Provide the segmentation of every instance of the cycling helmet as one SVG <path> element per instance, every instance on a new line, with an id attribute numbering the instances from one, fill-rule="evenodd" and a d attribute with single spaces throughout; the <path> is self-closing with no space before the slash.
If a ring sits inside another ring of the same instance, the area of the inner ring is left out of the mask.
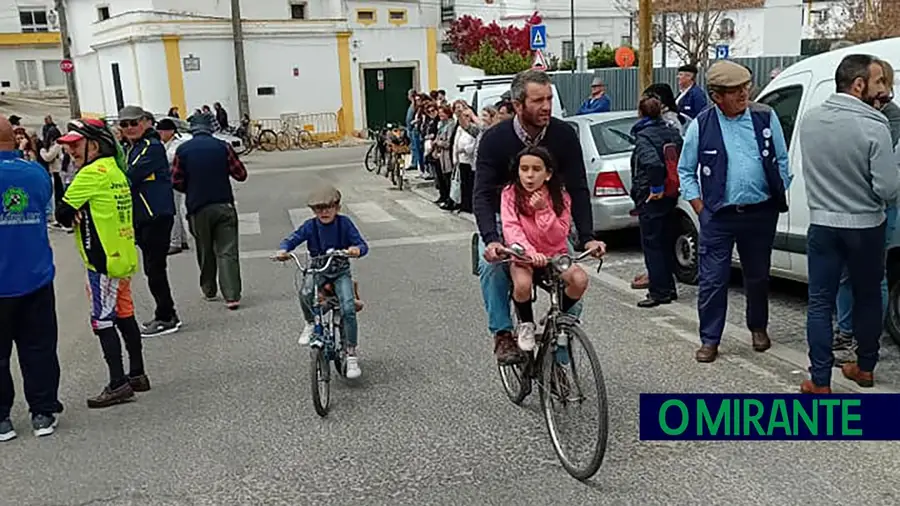
<path id="1" fill-rule="evenodd" d="M 58 139 L 56 143 L 63 144 L 72 144 L 82 139 L 95 140 L 101 145 L 101 151 L 110 150 L 115 151 L 116 141 L 112 133 L 103 121 L 97 119 L 83 118 L 81 119 L 73 119 L 67 125 L 67 133 Z"/>
<path id="2" fill-rule="evenodd" d="M 342 195 L 339 190 L 332 186 L 326 186 L 313 191 L 309 196 L 307 203 L 309 207 L 329 206 L 334 205 L 340 205 Z"/>

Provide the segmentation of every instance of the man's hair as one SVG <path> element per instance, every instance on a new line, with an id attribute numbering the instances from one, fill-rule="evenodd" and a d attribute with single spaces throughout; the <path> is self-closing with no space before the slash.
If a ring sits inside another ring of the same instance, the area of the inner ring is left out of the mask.
<path id="1" fill-rule="evenodd" d="M 506 109 L 507 113 L 514 114 L 514 108 L 511 101 L 506 100 L 502 100 L 497 102 L 494 106 L 498 112 Z"/>
<path id="2" fill-rule="evenodd" d="M 870 66 L 874 63 L 879 63 L 878 59 L 871 55 L 861 54 L 852 54 L 845 57 L 838 66 L 835 72 L 835 77 L 836 93 L 847 92 L 851 87 L 857 78 L 862 78 L 868 82 L 870 75 Z"/>
<path id="3" fill-rule="evenodd" d="M 511 86 L 511 100 L 524 104 L 526 97 L 527 84 L 532 83 L 540 85 L 550 85 L 552 82 L 548 74 L 540 70 L 530 69 L 518 73 L 513 79 Z"/>

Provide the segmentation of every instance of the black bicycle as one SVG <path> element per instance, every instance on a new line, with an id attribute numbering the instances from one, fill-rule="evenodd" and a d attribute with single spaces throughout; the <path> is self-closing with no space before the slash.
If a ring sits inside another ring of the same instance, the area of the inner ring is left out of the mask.
<path id="1" fill-rule="evenodd" d="M 393 126 L 389 124 L 382 129 L 368 129 L 368 138 L 374 140 L 373 144 L 369 148 L 365 156 L 365 168 L 370 172 L 374 172 L 380 175 L 382 169 L 387 162 L 388 153 L 387 140 L 388 133 Z"/>
<path id="2" fill-rule="evenodd" d="M 510 400 L 519 406 L 532 391 L 532 383 L 537 384 L 540 396 L 540 402 L 548 431 L 556 453 L 566 471 L 575 478 L 583 481 L 593 476 L 601 466 L 607 448 L 608 430 L 608 408 L 605 384 L 599 360 L 591 343 L 580 326 L 577 318 L 563 311 L 560 306 L 565 285 L 560 276 L 574 265 L 590 257 L 593 251 L 589 250 L 577 256 L 561 255 L 552 258 L 545 269 L 536 269 L 532 301 L 536 300 L 538 287 L 550 295 L 550 306 L 546 314 L 540 321 L 536 335 L 537 344 L 533 353 L 522 353 L 522 360 L 514 365 L 497 365 L 502 383 Z M 593 420 L 585 424 L 581 434 L 569 438 L 563 437 L 568 425 L 561 419 L 562 415 L 585 411 Z M 503 251 L 507 256 L 530 263 L 522 245 L 513 244 Z M 588 399 L 591 391 L 596 391 L 595 400 Z M 576 458 L 577 453 L 584 453 L 583 458 Z M 579 350 L 583 353 L 583 357 L 577 359 Z M 602 259 L 597 270 L 602 267 Z"/>

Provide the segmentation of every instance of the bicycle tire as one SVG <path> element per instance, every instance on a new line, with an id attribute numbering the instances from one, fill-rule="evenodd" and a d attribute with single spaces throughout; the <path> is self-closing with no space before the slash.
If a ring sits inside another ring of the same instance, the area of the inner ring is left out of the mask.
<path id="1" fill-rule="evenodd" d="M 374 172 L 377 166 L 376 164 L 377 152 L 377 143 L 373 143 L 367 151 L 364 159 L 364 163 L 365 167 L 368 172 Z"/>
<path id="2" fill-rule="evenodd" d="M 563 327 L 569 335 L 570 349 L 572 341 L 577 341 L 585 350 L 593 372 L 593 377 L 587 380 L 593 381 L 597 390 L 597 401 L 599 405 L 599 421 L 597 429 L 597 442 L 593 449 L 593 453 L 587 466 L 580 468 L 576 467 L 569 459 L 561 447 L 559 435 L 556 431 L 550 404 L 549 393 L 553 371 L 557 369 L 556 354 L 548 349 L 543 354 L 541 373 L 540 402 L 549 435 L 555 451 L 562 465 L 571 476 L 580 481 L 584 481 L 592 477 L 599 469 L 604 458 L 607 447 L 608 435 L 608 404 L 604 380 L 599 360 L 592 345 L 581 328 L 573 325 Z M 584 448 L 586 443 L 579 445 Z"/>
<path id="3" fill-rule="evenodd" d="M 277 150 L 278 136 L 274 131 L 270 129 L 263 129 L 259 134 L 257 138 L 260 148 L 267 152 L 271 152 Z"/>
<path id="4" fill-rule="evenodd" d="M 284 131 L 282 131 L 277 134 L 277 147 L 279 151 L 285 151 L 291 149 L 293 142 L 289 134 Z"/>
<path id="5" fill-rule="evenodd" d="M 302 149 L 309 149 L 313 147 L 315 143 L 311 134 L 309 131 L 300 129 L 298 132 L 297 137 L 297 145 Z"/>
<path id="6" fill-rule="evenodd" d="M 520 406 L 525 399 L 532 392 L 531 379 L 527 373 L 528 369 L 527 362 L 522 362 L 515 364 L 507 365 L 497 364 L 498 373 L 500 373 L 501 383 L 508 398 L 515 405 Z M 508 374 L 515 374 L 517 378 L 517 386 L 512 383 Z"/>
<path id="7" fill-rule="evenodd" d="M 330 402 L 330 365 L 326 359 L 323 347 L 313 347 L 310 352 L 310 374 L 313 404 L 316 412 L 320 417 L 324 417 L 328 414 Z M 324 383 L 324 399 L 319 387 L 320 383 Z M 322 380 L 320 382 L 320 375 Z"/>

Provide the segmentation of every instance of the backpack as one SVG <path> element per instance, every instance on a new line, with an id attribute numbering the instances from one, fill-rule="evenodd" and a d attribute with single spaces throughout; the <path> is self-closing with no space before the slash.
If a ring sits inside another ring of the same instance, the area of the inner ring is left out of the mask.
<path id="1" fill-rule="evenodd" d="M 666 169 L 666 175 L 664 183 L 664 196 L 669 197 L 678 197 L 680 193 L 680 181 L 678 173 L 678 163 L 680 155 L 680 150 L 677 144 L 669 142 L 663 145 L 662 149 L 663 153 L 663 159 Z"/>

